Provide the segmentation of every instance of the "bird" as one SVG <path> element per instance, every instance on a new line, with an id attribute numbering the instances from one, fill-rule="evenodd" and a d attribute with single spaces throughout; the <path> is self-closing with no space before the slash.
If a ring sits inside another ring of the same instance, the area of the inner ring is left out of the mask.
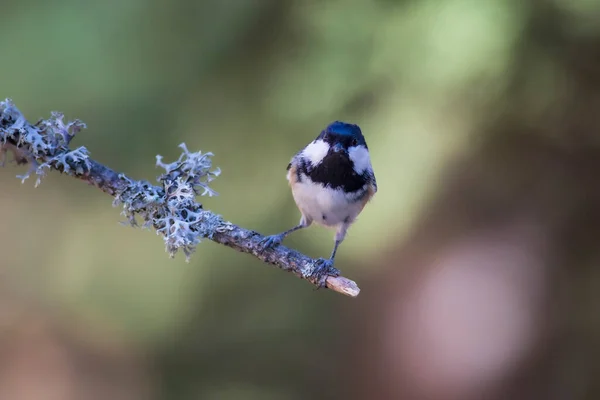
<path id="1" fill-rule="evenodd" d="M 287 167 L 287 179 L 295 202 L 301 214 L 299 224 L 281 233 L 265 237 L 259 244 L 262 251 L 280 244 L 291 233 L 310 226 L 314 223 L 329 228 L 335 229 L 334 245 L 330 258 L 318 258 L 313 274 L 317 277 L 320 286 L 324 286 L 327 276 L 339 276 L 340 272 L 333 265 L 338 248 L 345 238 L 348 230 L 368 202 L 373 198 L 378 188 L 370 157 L 368 147 L 359 125 L 339 121 L 335 121 L 326 126 L 314 140 L 293 156 Z"/>

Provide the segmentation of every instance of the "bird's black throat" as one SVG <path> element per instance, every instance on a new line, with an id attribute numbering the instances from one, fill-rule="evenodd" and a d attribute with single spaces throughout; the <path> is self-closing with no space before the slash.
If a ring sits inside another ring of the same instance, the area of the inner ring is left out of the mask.
<path id="1" fill-rule="evenodd" d="M 298 173 L 305 173 L 314 183 L 320 183 L 327 187 L 334 189 L 341 189 L 345 192 L 354 192 L 362 188 L 367 183 L 368 177 L 366 173 L 360 174 L 355 172 L 353 163 L 346 153 L 329 152 L 317 166 L 311 165 L 309 161 L 305 160 L 299 167 Z"/>

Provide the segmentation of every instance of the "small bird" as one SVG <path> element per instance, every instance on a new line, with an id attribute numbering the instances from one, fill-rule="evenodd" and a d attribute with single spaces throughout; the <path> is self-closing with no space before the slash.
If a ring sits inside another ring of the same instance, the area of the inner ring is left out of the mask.
<path id="1" fill-rule="evenodd" d="M 287 167 L 287 179 L 291 188 L 294 200 L 302 215 L 298 225 L 279 234 L 266 237 L 261 243 L 261 250 L 280 244 L 284 238 L 291 233 L 315 223 L 336 230 L 334 247 L 329 259 L 319 258 L 315 273 L 323 287 L 327 275 L 337 276 L 340 272 L 333 267 L 335 257 L 338 247 L 344 239 L 349 228 L 368 202 L 377 191 L 377 185 L 371 162 L 367 144 L 359 126 L 339 121 L 335 121 L 326 127 L 315 140 L 310 143 L 293 157 Z"/>

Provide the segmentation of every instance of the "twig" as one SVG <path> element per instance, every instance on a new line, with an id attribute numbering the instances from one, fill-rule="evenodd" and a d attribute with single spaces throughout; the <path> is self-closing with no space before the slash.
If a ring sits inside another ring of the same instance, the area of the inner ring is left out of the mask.
<path id="1" fill-rule="evenodd" d="M 144 221 L 144 227 L 152 227 L 164 237 L 167 250 L 172 257 L 179 250 L 183 250 L 188 260 L 203 237 L 245 253 L 251 254 L 262 261 L 274 265 L 318 286 L 323 283 L 315 273 L 317 261 L 299 252 L 281 245 L 263 251 L 259 250 L 259 244 L 264 236 L 254 231 L 242 228 L 203 208 L 195 199 L 197 195 L 217 195 L 207 184 L 221 172 L 217 169 L 211 170 L 211 153 L 190 153 L 184 144 L 180 145 L 183 152 L 177 161 L 168 164 L 162 163 L 162 157 L 157 156 L 157 166 L 164 168 L 166 172 L 157 179 L 162 186 L 153 185 L 146 181 L 137 181 L 118 173 L 90 158 L 87 149 L 83 146 L 71 151 L 69 144 L 77 132 L 86 127 L 80 120 L 64 123 L 62 114 L 53 112 L 51 118 L 31 125 L 8 98 L 0 104 L 0 166 L 4 163 L 7 151 L 13 153 L 15 161 L 19 164 L 30 163 L 30 169 L 25 175 L 20 177 L 23 181 L 33 174 L 37 175 L 36 186 L 40 183 L 46 169 L 52 169 L 84 180 L 115 198 L 113 204 L 123 206 L 123 212 L 131 225 L 137 226 L 136 216 Z M 355 298 L 361 292 L 355 282 L 340 276 L 327 276 L 325 282 L 326 288 Z"/>

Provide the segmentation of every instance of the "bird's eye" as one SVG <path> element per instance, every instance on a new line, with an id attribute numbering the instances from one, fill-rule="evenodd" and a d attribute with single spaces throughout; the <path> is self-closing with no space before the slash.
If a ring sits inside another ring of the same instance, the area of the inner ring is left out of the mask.
<path id="1" fill-rule="evenodd" d="M 357 139 L 356 138 L 351 141 L 352 146 L 356 146 L 358 143 Z"/>
<path id="2" fill-rule="evenodd" d="M 323 136 L 323 140 L 325 140 L 329 139 L 329 135 L 330 136 L 328 132 L 325 132 Z"/>

